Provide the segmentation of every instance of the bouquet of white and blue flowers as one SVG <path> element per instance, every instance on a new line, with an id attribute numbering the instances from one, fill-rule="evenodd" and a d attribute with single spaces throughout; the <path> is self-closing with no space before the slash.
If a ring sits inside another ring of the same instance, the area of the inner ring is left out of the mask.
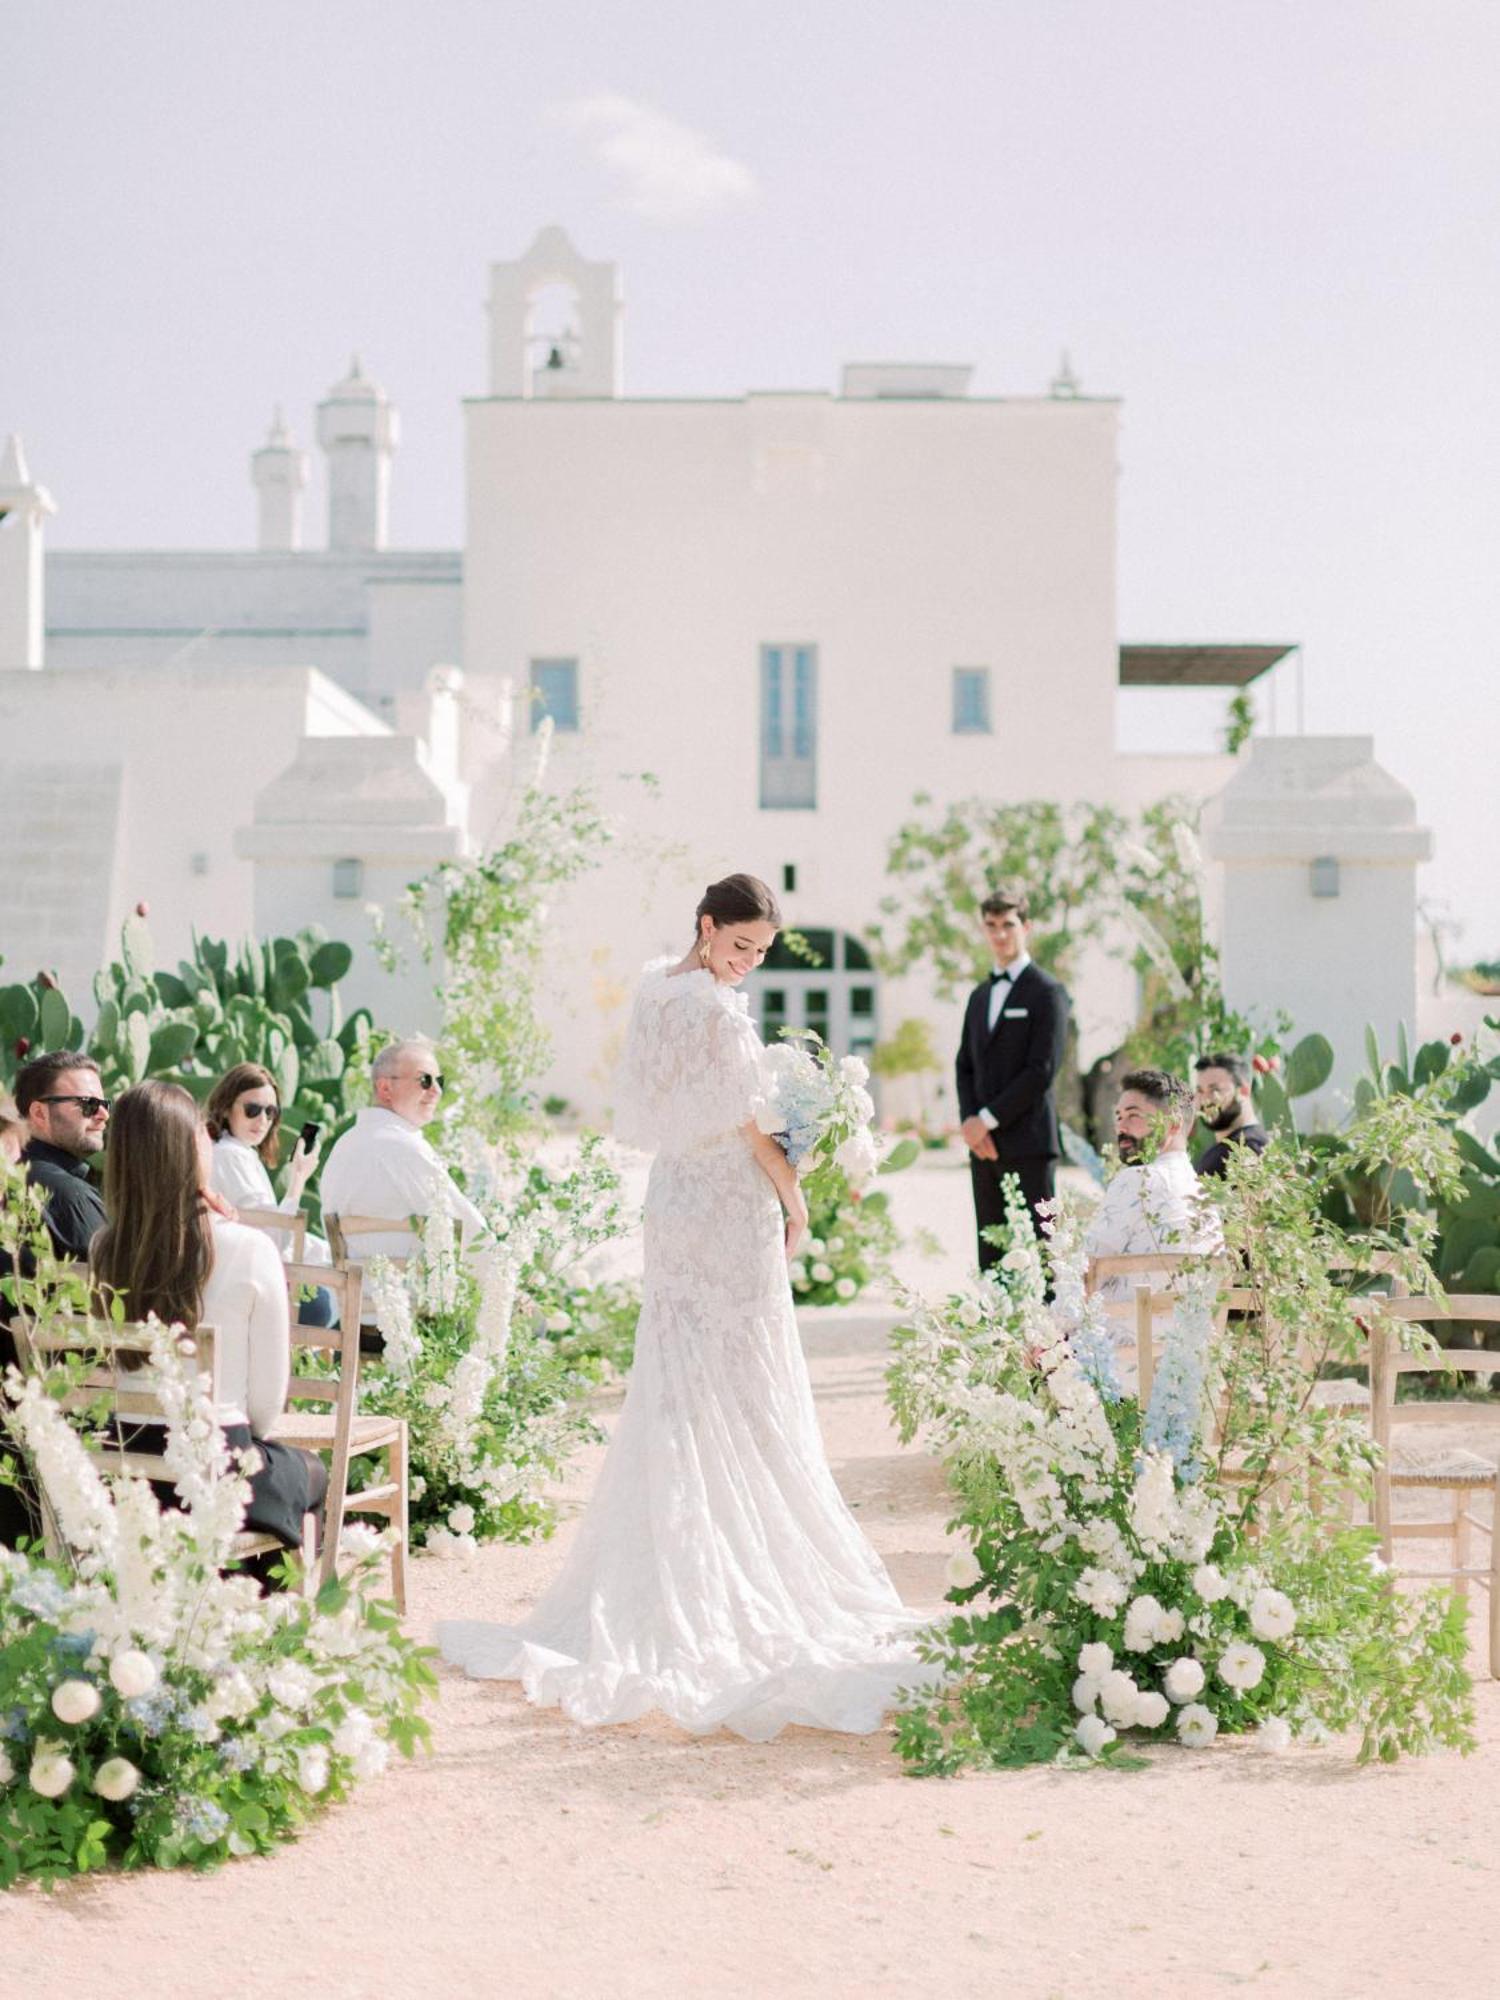
<path id="1" fill-rule="evenodd" d="M 871 1127 L 875 1106 L 867 1087 L 869 1068 L 859 1056 L 836 1057 L 813 1031 L 799 1031 L 767 1049 L 764 1058 L 765 1090 L 757 1121 L 760 1129 L 777 1140 L 800 1175 L 810 1182 L 827 1169 L 837 1170 L 856 1193 L 872 1178 L 880 1162 L 877 1146 Z"/>

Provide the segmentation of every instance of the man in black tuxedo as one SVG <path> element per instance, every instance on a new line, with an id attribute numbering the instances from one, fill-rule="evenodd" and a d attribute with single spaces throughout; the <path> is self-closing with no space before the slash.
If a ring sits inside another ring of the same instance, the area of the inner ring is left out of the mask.
<path id="1" fill-rule="evenodd" d="M 1005 1222 L 1002 1177 L 1015 1174 L 1035 1217 L 1036 1204 L 1053 1197 L 1060 1137 L 1052 1089 L 1063 1058 L 1069 1011 L 1068 996 L 1061 984 L 1034 964 L 1029 956 L 1030 922 L 1026 889 L 1012 885 L 996 887 L 981 905 L 981 920 L 995 960 L 995 972 L 970 995 L 955 1069 L 962 1136 L 968 1148 L 978 1230 Z M 982 1271 L 991 1267 L 1002 1253 L 980 1235 L 978 1260 Z"/>

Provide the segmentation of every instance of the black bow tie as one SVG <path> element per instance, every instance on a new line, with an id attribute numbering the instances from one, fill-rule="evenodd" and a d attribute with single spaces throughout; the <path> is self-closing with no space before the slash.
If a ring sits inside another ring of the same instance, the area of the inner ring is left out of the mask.
<path id="1" fill-rule="evenodd" d="M 1014 974 L 1008 970 L 998 970 L 990 974 L 991 984 L 1012 982 Z"/>

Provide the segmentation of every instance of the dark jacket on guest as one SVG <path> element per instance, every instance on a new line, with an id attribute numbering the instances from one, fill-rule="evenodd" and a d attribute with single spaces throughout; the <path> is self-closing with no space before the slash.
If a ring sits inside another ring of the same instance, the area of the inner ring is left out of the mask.
<path id="1" fill-rule="evenodd" d="M 58 1256 L 82 1261 L 87 1259 L 91 1237 L 107 1220 L 103 1199 L 89 1177 L 87 1163 L 41 1139 L 32 1139 L 21 1153 L 29 1183 L 46 1191 L 45 1219 Z"/>
<path id="2" fill-rule="evenodd" d="M 1225 1177 L 1233 1148 L 1237 1146 L 1247 1147 L 1256 1154 L 1264 1153 L 1269 1144 L 1269 1136 L 1265 1128 L 1257 1122 L 1251 1122 L 1213 1143 L 1198 1156 L 1194 1163 L 1195 1173 L 1200 1177 Z"/>
<path id="3" fill-rule="evenodd" d="M 1033 962 L 1026 965 L 1006 991 L 993 1033 L 988 1020 L 993 981 L 987 979 L 969 996 L 956 1068 L 959 1117 L 968 1118 L 987 1108 L 996 1121 L 992 1134 L 1000 1163 L 1057 1157 L 1062 1149 L 1052 1089 L 1064 1055 L 1069 1012 L 1068 994 L 1060 983 Z"/>

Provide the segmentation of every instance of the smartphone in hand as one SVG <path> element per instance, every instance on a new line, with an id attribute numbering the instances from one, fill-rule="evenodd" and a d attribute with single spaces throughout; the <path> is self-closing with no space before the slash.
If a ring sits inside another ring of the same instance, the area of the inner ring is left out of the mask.
<path id="1" fill-rule="evenodd" d="M 308 1121 L 301 1127 L 300 1140 L 304 1153 L 311 1154 L 316 1148 L 321 1128 L 316 1121 Z"/>

